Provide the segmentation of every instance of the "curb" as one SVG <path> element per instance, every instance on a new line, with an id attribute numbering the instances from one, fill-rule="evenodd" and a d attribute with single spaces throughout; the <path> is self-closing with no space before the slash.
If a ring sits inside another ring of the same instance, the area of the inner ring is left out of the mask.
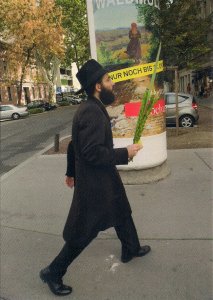
<path id="1" fill-rule="evenodd" d="M 3 181 L 12 175 L 17 171 L 21 169 L 26 165 L 37 158 L 39 156 L 43 155 L 43 153 L 44 153 L 53 147 L 54 147 L 54 143 L 52 143 L 46 147 L 35 154 L 31 157 L 26 160 L 15 167 L 11 170 L 1 176 L 0 181 L 1 182 Z M 69 135 L 67 136 L 61 137 L 59 141 L 61 142 L 62 140 L 67 138 L 71 136 Z"/>
<path id="2" fill-rule="evenodd" d="M 164 163 L 159 166 L 154 167 L 149 169 L 119 171 L 122 181 L 124 185 L 135 185 L 146 184 L 150 183 L 157 182 L 164 179 L 170 175 L 171 171 L 167 163 L 167 161 L 164 162 Z M 23 162 L 16 167 L 9 171 L 5 174 L 1 176 L 0 181 L 1 182 L 2 182 L 12 175 L 17 171 L 21 169 L 26 165 L 37 158 L 37 157 L 42 156 L 45 158 L 46 156 L 51 157 L 59 157 L 66 156 L 66 154 L 57 154 L 47 155 L 43 156 L 45 152 L 46 152 L 53 147 L 54 147 L 54 143 L 51 143 L 51 144 L 32 156 L 32 157 Z M 61 138 L 60 137 L 60 142 L 65 139 L 70 137 L 70 135 L 68 135 Z"/>

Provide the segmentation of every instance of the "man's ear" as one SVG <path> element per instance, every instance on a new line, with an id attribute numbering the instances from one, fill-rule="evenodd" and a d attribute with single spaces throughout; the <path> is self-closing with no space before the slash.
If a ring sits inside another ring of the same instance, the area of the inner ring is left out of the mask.
<path id="1" fill-rule="evenodd" d="M 101 92 L 101 84 L 100 83 L 96 83 L 95 88 L 97 92 Z"/>

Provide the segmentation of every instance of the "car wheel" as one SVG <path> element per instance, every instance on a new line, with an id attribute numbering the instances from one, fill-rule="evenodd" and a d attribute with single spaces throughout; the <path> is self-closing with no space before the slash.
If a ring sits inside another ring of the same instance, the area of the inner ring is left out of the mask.
<path id="1" fill-rule="evenodd" d="M 193 127 L 194 123 L 195 123 L 194 118 L 190 115 L 185 115 L 181 117 L 180 120 L 180 126 L 183 127 L 187 128 L 189 127 Z"/>
<path id="2" fill-rule="evenodd" d="M 21 116 L 17 113 L 13 113 L 12 116 L 13 121 L 14 120 L 18 120 L 20 117 Z"/>

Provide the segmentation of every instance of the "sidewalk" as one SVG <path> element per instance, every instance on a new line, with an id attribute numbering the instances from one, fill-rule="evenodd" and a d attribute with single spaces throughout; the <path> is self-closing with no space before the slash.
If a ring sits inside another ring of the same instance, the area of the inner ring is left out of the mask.
<path id="1" fill-rule="evenodd" d="M 198 104 L 203 106 L 204 107 L 210 108 L 213 109 L 213 96 L 211 96 L 207 98 L 204 97 L 200 98 L 198 96 L 197 100 Z"/>
<path id="2" fill-rule="evenodd" d="M 150 184 L 126 187 L 138 233 L 142 244 L 149 244 L 152 248 L 152 252 L 144 258 L 137 258 L 126 264 L 120 263 L 120 244 L 113 229 L 108 230 L 100 234 L 96 240 L 76 259 L 65 276 L 64 282 L 73 286 L 73 293 L 64 299 L 79 300 L 190 300 L 208 300 L 213 299 L 213 267 L 213 245 L 212 241 L 213 233 L 212 213 L 213 149 L 193 149 L 189 150 L 168 150 L 168 164 L 171 169 L 171 175 L 162 181 Z M 1 259 L 1 292 L 0 299 L 11 300 L 47 300 L 56 298 L 41 281 L 38 276 L 40 269 L 48 264 L 55 256 L 64 244 L 61 235 L 72 197 L 73 191 L 64 186 L 64 173 L 66 162 L 66 155 L 39 155 L 2 177 L 1 188 L 1 217 L 2 223 L 1 232 L 2 236 Z"/>

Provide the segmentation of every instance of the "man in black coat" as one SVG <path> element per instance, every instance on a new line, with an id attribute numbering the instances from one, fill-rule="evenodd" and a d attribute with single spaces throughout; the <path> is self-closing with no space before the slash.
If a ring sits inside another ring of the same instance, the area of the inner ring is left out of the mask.
<path id="1" fill-rule="evenodd" d="M 114 227 L 122 246 L 121 261 L 126 264 L 134 257 L 144 256 L 151 250 L 150 246 L 140 246 L 138 235 L 131 216 L 131 209 L 121 179 L 115 165 L 128 164 L 128 161 L 134 157 L 141 148 L 141 146 L 137 144 L 130 145 L 125 148 L 121 148 L 113 149 L 113 141 L 109 115 L 106 110 L 105 106 L 114 103 L 113 83 L 106 70 L 96 61 L 92 59 L 85 63 L 76 76 L 83 87 L 80 91 L 85 90 L 88 96 L 87 101 L 81 104 L 74 117 L 72 129 L 72 142 L 68 145 L 67 161 L 66 184 L 71 188 L 75 186 L 72 203 L 63 232 L 65 244 L 61 251 L 51 264 L 40 272 L 40 278 L 47 283 L 50 289 L 55 295 L 62 296 L 72 293 L 72 288 L 63 284 L 62 278 L 66 272 L 68 267 L 71 263 L 89 244 L 98 234 L 99 232 L 111 227 Z"/>

